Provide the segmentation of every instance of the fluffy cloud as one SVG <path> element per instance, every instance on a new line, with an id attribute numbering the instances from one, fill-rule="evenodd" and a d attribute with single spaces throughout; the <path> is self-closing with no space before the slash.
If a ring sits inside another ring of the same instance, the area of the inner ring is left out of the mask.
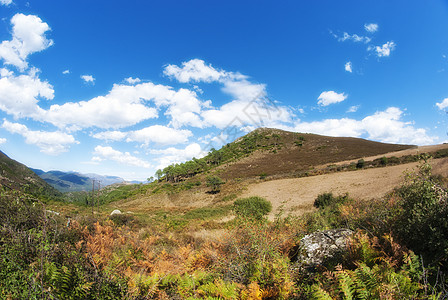
<path id="1" fill-rule="evenodd" d="M 190 130 L 178 130 L 171 128 L 159 125 L 154 125 L 146 128 L 128 133 L 127 138 L 127 142 L 140 142 L 147 145 L 151 142 L 164 145 L 172 145 L 187 142 L 189 137 L 193 135 Z"/>
<path id="2" fill-rule="evenodd" d="M 436 103 L 436 106 L 441 110 L 443 110 L 448 107 L 448 98 L 445 98 L 442 102 L 438 103 Z"/>
<path id="3" fill-rule="evenodd" d="M 187 62 L 183 62 L 181 67 L 174 65 L 167 65 L 164 69 L 164 73 L 166 76 L 174 78 L 178 81 L 182 83 L 195 82 L 210 82 L 217 81 L 224 77 L 227 77 L 229 74 L 222 70 L 217 70 L 210 65 L 205 65 L 205 61 L 198 59 L 193 59 Z"/>
<path id="4" fill-rule="evenodd" d="M 137 83 L 141 82 L 141 79 L 137 78 L 136 78 L 128 77 L 130 78 L 127 78 L 124 80 L 128 83 L 132 85 Z"/>
<path id="5" fill-rule="evenodd" d="M 331 104 L 338 103 L 344 101 L 347 97 L 348 96 L 343 93 L 337 93 L 333 91 L 323 91 L 318 98 L 318 105 L 323 106 L 327 106 Z"/>
<path id="6" fill-rule="evenodd" d="M 106 131 L 104 132 L 97 133 L 91 136 L 95 137 L 93 138 L 109 141 L 120 141 L 126 138 L 127 134 L 127 133 L 119 131 Z"/>
<path id="7" fill-rule="evenodd" d="M 345 67 L 345 71 L 352 73 L 352 64 L 349 60 L 349 62 L 346 62 Z"/>
<path id="8" fill-rule="evenodd" d="M 357 120 L 348 118 L 338 119 L 329 119 L 321 121 L 309 122 L 303 122 L 299 123 L 295 126 L 295 130 L 303 132 L 308 132 L 325 135 L 334 136 L 340 136 L 363 137 L 373 140 L 389 143 L 425 145 L 434 143 L 435 137 L 428 136 L 425 129 L 419 128 L 414 128 L 410 123 L 402 121 L 403 112 L 399 108 L 391 107 L 384 111 L 378 112 L 361 120 Z"/>
<path id="9" fill-rule="evenodd" d="M 11 4 L 12 4 L 12 0 L 0 0 L 0 4 L 3 5 L 7 6 Z"/>
<path id="10" fill-rule="evenodd" d="M 379 26 L 377 25 L 379 24 L 372 23 L 368 23 L 370 24 L 365 24 L 364 27 L 365 30 L 370 33 L 374 33 L 374 32 L 378 31 Z"/>
<path id="11" fill-rule="evenodd" d="M 91 75 L 82 75 L 79 77 L 83 80 L 84 80 L 85 83 L 90 83 L 94 84 L 95 78 Z"/>
<path id="12" fill-rule="evenodd" d="M 390 56 L 391 52 L 395 49 L 396 45 L 393 41 L 389 41 L 387 42 L 381 46 L 372 46 L 368 47 L 369 52 L 370 51 L 374 51 L 377 56 L 380 57 L 386 57 Z"/>
<path id="13" fill-rule="evenodd" d="M 27 58 L 30 54 L 44 50 L 54 44 L 53 41 L 46 38 L 45 33 L 50 30 L 50 27 L 38 17 L 33 15 L 25 15 L 20 13 L 13 16 L 11 20 L 12 28 L 12 39 L 8 41 L 3 41 L 0 45 L 0 58 L 3 59 L 5 64 L 13 65 L 17 67 L 22 71 L 28 67 Z"/>
<path id="14" fill-rule="evenodd" d="M 257 83 L 250 82 L 247 76 L 238 73 L 219 70 L 198 59 L 194 59 L 187 62 L 183 62 L 181 66 L 171 65 L 165 67 L 164 74 L 183 83 L 200 82 L 219 82 L 222 86 L 222 91 L 233 98 L 231 102 L 225 104 L 219 108 L 204 110 L 200 113 L 206 126 L 215 126 L 222 129 L 228 126 L 237 126 L 241 128 L 248 125 L 255 126 L 274 126 L 282 122 L 286 122 L 290 120 L 292 116 L 289 109 L 282 107 L 277 107 L 273 102 L 266 98 L 266 85 Z M 204 102 L 203 107 L 208 106 Z"/>
<path id="15" fill-rule="evenodd" d="M 13 123 L 5 120 L 2 125 L 3 128 L 12 133 L 20 135 L 24 137 L 27 144 L 35 145 L 39 147 L 43 153 L 51 155 L 56 155 L 68 151 L 69 145 L 78 143 L 73 136 L 59 131 L 52 132 L 36 131 L 30 130 L 24 125 L 17 123 Z"/>
<path id="16" fill-rule="evenodd" d="M 65 70 L 61 73 L 65 75 L 70 74 L 70 70 L 66 69 L 68 70 Z"/>
<path id="17" fill-rule="evenodd" d="M 156 155 L 163 155 L 156 159 L 159 164 L 155 169 L 162 169 L 174 163 L 180 163 L 191 159 L 194 157 L 201 158 L 204 154 L 199 144 L 193 143 L 183 149 L 179 149 L 171 147 L 166 149 L 160 150 L 151 150 L 151 154 Z"/>
<path id="18" fill-rule="evenodd" d="M 22 117 L 30 117 L 39 119 L 43 111 L 37 104 L 40 98 L 42 98 L 50 100 L 54 98 L 54 91 L 52 86 L 46 81 L 42 81 L 38 78 L 36 69 L 33 69 L 27 74 L 16 76 L 11 72 L 6 69 L 1 69 L 0 88 L 0 109 L 17 118 Z"/>
<path id="19" fill-rule="evenodd" d="M 100 146 L 95 147 L 94 156 L 91 161 L 99 162 L 100 161 L 109 160 L 121 163 L 127 165 L 148 168 L 152 167 L 149 163 L 134 156 L 133 156 L 128 152 L 123 152 L 116 150 L 109 146 L 106 147 Z"/>
<path id="20" fill-rule="evenodd" d="M 4 138 L 0 138 L 0 144 L 3 144 L 7 142 L 8 141 Z"/>
<path id="21" fill-rule="evenodd" d="M 128 142 L 138 142 L 147 145 L 151 143 L 155 143 L 161 145 L 173 145 L 187 142 L 188 138 L 192 136 L 192 132 L 188 130 L 180 130 L 160 125 L 153 125 L 139 130 L 127 132 L 115 131 L 107 131 L 98 133 L 93 135 L 94 138 L 100 139 L 108 141 L 120 141 L 125 140 Z"/>

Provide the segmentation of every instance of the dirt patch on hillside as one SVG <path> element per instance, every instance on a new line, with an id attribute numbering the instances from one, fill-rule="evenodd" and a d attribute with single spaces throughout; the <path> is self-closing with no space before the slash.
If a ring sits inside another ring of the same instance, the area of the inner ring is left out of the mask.
<path id="1" fill-rule="evenodd" d="M 320 193 L 331 192 L 337 195 L 347 193 L 354 198 L 367 200 L 382 197 L 391 191 L 403 182 L 403 175 L 406 170 L 410 170 L 416 167 L 419 163 L 409 163 L 395 166 L 329 174 L 310 177 L 273 180 L 251 185 L 247 189 L 241 196 L 243 197 L 256 196 L 260 196 L 265 198 L 271 202 L 273 206 L 273 210 L 269 217 L 272 219 L 282 206 L 285 215 L 300 215 L 306 212 L 314 210 L 313 203 L 315 199 Z M 448 158 L 433 160 L 434 173 L 446 176 L 448 173 Z"/>

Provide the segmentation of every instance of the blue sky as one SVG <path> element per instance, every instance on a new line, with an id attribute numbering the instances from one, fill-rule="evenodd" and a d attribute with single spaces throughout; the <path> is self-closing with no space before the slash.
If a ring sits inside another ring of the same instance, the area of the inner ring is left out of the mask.
<path id="1" fill-rule="evenodd" d="M 40 1 L 0 0 L 0 149 L 11 157 L 34 168 L 120 176 L 128 180 L 146 180 L 159 168 L 205 154 L 212 147 L 216 148 L 260 126 L 335 136 L 352 136 L 384 142 L 423 145 L 447 142 L 448 76 L 448 1 L 442 1 L 205 1 Z"/>

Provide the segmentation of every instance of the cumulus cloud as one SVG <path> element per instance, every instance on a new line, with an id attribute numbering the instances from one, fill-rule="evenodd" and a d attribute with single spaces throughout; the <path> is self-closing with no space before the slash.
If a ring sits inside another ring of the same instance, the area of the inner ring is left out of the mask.
<path id="1" fill-rule="evenodd" d="M 24 117 L 30 117 L 39 119 L 43 111 L 37 104 L 41 98 L 50 100 L 54 98 L 54 91 L 52 86 L 46 81 L 41 81 L 38 77 L 38 73 L 36 69 L 31 69 L 29 74 L 25 74 L 16 76 L 10 71 L 6 69 L 0 69 L 0 110 L 12 115 L 17 118 Z"/>
<path id="2" fill-rule="evenodd" d="M 180 67 L 176 65 L 167 65 L 164 69 L 164 73 L 166 76 L 174 78 L 178 81 L 182 83 L 195 82 L 211 82 L 220 80 L 222 77 L 226 77 L 229 75 L 225 71 L 216 69 L 210 65 L 206 65 L 204 61 L 199 59 L 194 59 L 182 63 Z"/>
<path id="3" fill-rule="evenodd" d="M 120 141 L 125 139 L 127 135 L 127 133 L 119 131 L 107 131 L 98 133 L 92 135 L 94 138 L 109 141 Z"/>
<path id="4" fill-rule="evenodd" d="M 70 74 L 70 70 L 66 69 L 68 70 L 65 70 L 61 73 L 65 75 Z"/>
<path id="5" fill-rule="evenodd" d="M 443 110 L 448 107 L 448 98 L 445 98 L 445 99 L 440 102 L 441 103 L 436 103 L 436 106 L 441 110 Z"/>
<path id="6" fill-rule="evenodd" d="M 3 144 L 7 142 L 7 139 L 3 138 L 0 138 L 0 144 Z"/>
<path id="7" fill-rule="evenodd" d="M 99 139 L 109 141 L 121 141 L 126 140 L 126 142 L 138 142 L 147 145 L 151 143 L 155 143 L 161 145 L 173 145 L 187 142 L 188 138 L 192 136 L 192 132 L 189 130 L 181 130 L 168 127 L 160 125 L 154 125 L 139 130 L 126 132 L 118 131 L 107 131 L 94 134 L 93 137 Z"/>
<path id="8" fill-rule="evenodd" d="M 78 143 L 72 135 L 58 131 L 52 132 L 38 131 L 34 131 L 29 129 L 24 125 L 18 123 L 14 123 L 4 120 L 2 127 L 11 133 L 18 134 L 24 137 L 27 144 L 35 145 L 39 147 L 43 153 L 51 155 L 57 155 L 63 152 L 68 151 L 70 145 Z"/>
<path id="9" fill-rule="evenodd" d="M 333 91 L 323 91 L 318 98 L 318 105 L 322 106 L 326 106 L 344 101 L 347 97 L 347 95 L 343 93 L 337 93 Z"/>
<path id="10" fill-rule="evenodd" d="M 290 120 L 293 115 L 290 110 L 284 107 L 278 107 L 271 101 L 267 98 L 266 85 L 258 83 L 251 82 L 248 77 L 237 72 L 233 72 L 217 69 L 201 60 L 196 59 L 181 63 L 181 66 L 171 65 L 165 67 L 164 74 L 183 83 L 202 82 L 219 82 L 222 86 L 222 91 L 232 97 L 232 101 L 225 104 L 219 108 L 203 109 L 200 114 L 204 122 L 208 126 L 215 126 L 222 129 L 235 121 L 235 126 L 242 127 L 249 125 L 254 126 L 271 126 Z M 203 103 L 203 107 L 206 107 L 206 103 Z"/>
<path id="11" fill-rule="evenodd" d="M 361 120 L 357 120 L 348 118 L 338 119 L 327 119 L 322 121 L 306 122 L 301 122 L 295 125 L 295 130 L 302 132 L 307 132 L 332 136 L 340 136 L 363 137 L 373 140 L 388 143 L 408 144 L 425 145 L 434 143 L 436 138 L 428 135 L 425 129 L 413 127 L 411 123 L 402 121 L 403 111 L 395 107 L 390 107 L 383 111 L 378 112 Z"/>
<path id="12" fill-rule="evenodd" d="M 163 145 L 172 145 L 187 142 L 189 137 L 192 136 L 192 132 L 188 130 L 179 130 L 160 125 L 153 125 L 155 126 L 150 126 L 143 129 L 131 132 L 127 134 L 127 142 L 140 142 L 146 145 L 152 142 Z"/>
<path id="13" fill-rule="evenodd" d="M 345 71 L 352 73 L 352 63 L 349 61 L 345 63 Z"/>
<path id="14" fill-rule="evenodd" d="M 378 24 L 374 23 L 368 23 L 370 24 L 365 24 L 364 27 L 365 30 L 370 33 L 373 33 L 379 30 L 377 29 L 379 28 Z"/>
<path id="15" fill-rule="evenodd" d="M 154 155 L 162 155 L 155 160 L 158 161 L 158 165 L 155 169 L 162 169 L 172 164 L 177 163 L 181 163 L 191 159 L 194 157 L 197 158 L 201 158 L 204 154 L 199 144 L 193 143 L 183 148 L 185 149 L 180 149 L 172 147 L 166 149 L 160 150 L 151 150 L 150 153 Z"/>
<path id="16" fill-rule="evenodd" d="M 116 150 L 109 146 L 105 147 L 101 146 L 97 146 L 94 150 L 94 156 L 92 159 L 92 161 L 98 162 L 106 160 L 109 160 L 121 163 L 126 165 L 147 168 L 151 168 L 151 164 L 147 162 L 132 155 L 128 152 L 123 152 Z"/>
<path id="17" fill-rule="evenodd" d="M 95 78 L 91 75 L 82 75 L 79 77 L 83 80 L 84 80 L 85 83 L 90 83 L 94 84 Z"/>
<path id="18" fill-rule="evenodd" d="M 368 50 L 371 51 L 375 52 L 375 54 L 379 57 L 386 57 L 390 56 L 391 52 L 396 49 L 396 45 L 393 41 L 389 41 L 387 42 L 381 46 L 372 46 L 368 47 Z"/>
<path id="19" fill-rule="evenodd" d="M 142 79 L 129 77 L 125 79 L 126 82 L 132 85 L 138 83 L 142 81 L 140 80 Z"/>
<path id="20" fill-rule="evenodd" d="M 50 28 L 47 23 L 43 22 L 40 18 L 34 15 L 26 15 L 19 13 L 12 17 L 11 21 L 12 27 L 12 39 L 8 41 L 3 41 L 0 45 L 0 58 L 4 60 L 4 64 L 13 65 L 17 67 L 22 71 L 28 67 L 27 58 L 30 54 L 44 50 L 53 45 L 53 41 L 47 38 L 45 34 Z"/>

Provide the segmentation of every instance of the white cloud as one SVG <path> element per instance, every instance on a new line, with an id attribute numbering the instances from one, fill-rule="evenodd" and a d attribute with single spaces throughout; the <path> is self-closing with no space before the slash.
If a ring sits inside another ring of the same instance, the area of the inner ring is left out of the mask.
<path id="1" fill-rule="evenodd" d="M 50 100 L 54 98 L 54 91 L 52 86 L 46 81 L 42 81 L 38 78 L 36 69 L 31 69 L 29 74 L 16 76 L 11 72 L 6 69 L 1 69 L 0 88 L 0 109 L 17 118 L 20 117 L 28 117 L 39 118 L 43 111 L 37 104 L 40 98 L 46 99 Z"/>
<path id="2" fill-rule="evenodd" d="M 0 138 L 0 144 L 3 144 L 7 142 L 7 139 L 3 138 Z"/>
<path id="3" fill-rule="evenodd" d="M 106 147 L 100 146 L 95 147 L 94 156 L 91 161 L 98 162 L 106 160 L 109 160 L 121 163 L 126 165 L 135 166 L 146 168 L 151 168 L 151 165 L 147 162 L 136 157 L 131 155 L 129 152 L 121 152 L 116 150 L 109 146 Z"/>
<path id="4" fill-rule="evenodd" d="M 179 130 L 160 125 L 154 125 L 140 130 L 129 132 L 127 135 L 127 142 L 140 142 L 147 145 L 151 142 L 164 145 L 172 145 L 187 142 L 189 137 L 192 136 L 192 132 L 188 130 Z"/>
<path id="5" fill-rule="evenodd" d="M 120 141 L 126 138 L 127 134 L 127 133 L 119 131 L 106 131 L 104 132 L 97 133 L 91 136 L 95 137 L 93 138 L 109 141 Z"/>
<path id="6" fill-rule="evenodd" d="M 372 23 L 368 23 L 370 24 L 365 24 L 364 27 L 365 30 L 370 33 L 374 33 L 374 32 L 378 31 L 379 26 L 377 25 L 379 24 Z"/>
<path id="7" fill-rule="evenodd" d="M 68 70 L 65 70 L 61 73 L 65 75 L 70 74 L 70 70 L 66 69 Z"/>
<path id="8" fill-rule="evenodd" d="M 352 73 L 352 63 L 349 61 L 345 63 L 345 71 Z"/>
<path id="9" fill-rule="evenodd" d="M 142 79 L 129 77 L 125 79 L 126 82 L 132 85 L 138 83 L 142 81 L 140 80 Z"/>
<path id="10" fill-rule="evenodd" d="M 338 103 L 344 101 L 347 97 L 348 96 L 343 93 L 337 93 L 333 91 L 323 91 L 318 98 L 318 105 L 323 106 L 327 106 L 331 104 Z"/>
<path id="11" fill-rule="evenodd" d="M 199 144 L 193 143 L 183 149 L 179 149 L 171 147 L 166 149 L 160 150 L 150 150 L 151 154 L 156 155 L 161 155 L 161 157 L 155 159 L 158 161 L 158 165 L 155 169 L 162 169 L 172 164 L 177 163 L 181 163 L 191 159 L 194 157 L 196 158 L 200 158 L 204 156 L 204 154 Z"/>
<path id="12" fill-rule="evenodd" d="M 149 83 L 135 86 L 121 85 L 114 85 L 111 91 L 105 96 L 99 96 L 88 101 L 73 102 L 69 102 L 62 105 L 53 105 L 42 115 L 42 119 L 59 127 L 64 127 L 70 125 L 75 125 L 81 128 L 95 127 L 107 129 L 108 128 L 121 128 L 133 125 L 147 119 L 156 118 L 158 115 L 156 108 L 145 106 L 145 100 L 149 100 L 155 97 L 164 97 L 160 94 L 166 90 L 164 86 L 159 87 Z"/>
<path id="13" fill-rule="evenodd" d="M 7 6 L 13 3 L 12 0 L 0 0 L 0 4 L 3 5 Z"/>
<path id="14" fill-rule="evenodd" d="M 348 118 L 338 119 L 327 119 L 322 121 L 306 122 L 296 123 L 295 130 L 303 132 L 308 132 L 325 135 L 334 136 L 340 136 L 363 137 L 373 140 L 390 143 L 425 145 L 434 143 L 436 138 L 428 135 L 425 129 L 413 127 L 410 123 L 402 121 L 403 112 L 398 108 L 394 107 L 390 107 L 384 111 L 378 112 L 361 120 L 357 120 Z"/>
<path id="15" fill-rule="evenodd" d="M 84 79 L 84 82 L 89 83 L 90 83 L 94 84 L 95 78 L 91 75 L 82 75 L 80 76 L 83 81 Z"/>
<path id="16" fill-rule="evenodd" d="M 194 59 L 187 62 L 183 62 L 181 66 L 171 65 L 165 67 L 164 74 L 177 80 L 182 83 L 201 82 L 219 82 L 222 86 L 222 91 L 234 99 L 230 102 L 225 104 L 219 108 L 204 110 L 200 113 L 206 125 L 223 128 L 235 121 L 235 125 L 241 128 L 248 125 L 255 126 L 272 126 L 289 120 L 293 116 L 288 109 L 284 107 L 276 107 L 273 102 L 266 99 L 266 85 L 257 83 L 250 82 L 246 76 L 236 72 L 230 72 L 223 70 L 219 70 L 198 59 Z M 203 108 L 207 108 L 207 102 L 202 103 Z M 174 122 L 172 125 L 177 126 Z"/>
<path id="17" fill-rule="evenodd" d="M 360 107 L 360 105 L 357 105 L 355 106 L 348 107 L 350 108 L 347 110 L 347 113 L 352 113 L 357 112 Z"/>
<path id="18" fill-rule="evenodd" d="M 182 83 L 195 82 L 211 82 L 220 80 L 223 77 L 227 77 L 228 73 L 222 70 L 217 70 L 210 65 L 205 65 L 205 61 L 198 59 L 193 59 L 187 62 L 183 62 L 181 67 L 174 65 L 167 65 L 164 69 L 164 74 L 169 77 L 172 77 Z"/>
<path id="19" fill-rule="evenodd" d="M 396 45 L 393 41 L 389 41 L 387 42 L 381 46 L 372 46 L 368 47 L 369 52 L 370 51 L 374 51 L 378 57 L 386 57 L 390 56 L 391 52 L 395 49 Z"/>
<path id="20" fill-rule="evenodd" d="M 35 145 L 39 147 L 43 153 L 51 155 L 56 155 L 68 151 L 69 146 L 72 144 L 76 144 L 78 143 L 73 136 L 59 131 L 52 132 L 38 131 L 29 130 L 26 126 L 18 123 L 14 123 L 4 120 L 2 127 L 8 131 L 12 133 L 18 134 L 24 137 L 27 144 Z"/>
<path id="21" fill-rule="evenodd" d="M 12 17 L 11 21 L 12 27 L 12 39 L 8 41 L 3 41 L 0 45 L 0 58 L 3 59 L 5 64 L 17 66 L 22 71 L 28 67 L 27 58 L 30 54 L 44 50 L 54 44 L 53 41 L 46 38 L 45 33 L 50 30 L 50 27 L 38 17 L 33 15 L 26 15 L 19 13 Z"/>
<path id="22" fill-rule="evenodd" d="M 443 110 L 448 107 L 448 98 L 444 98 L 446 99 L 442 100 L 442 102 L 438 103 L 436 103 L 436 106 L 441 110 Z"/>
<path id="23" fill-rule="evenodd" d="M 332 35 L 340 42 L 350 41 L 357 42 L 361 42 L 367 44 L 371 41 L 371 38 L 365 36 L 361 36 L 356 34 L 351 35 L 346 32 L 344 32 L 342 36 L 339 36 L 335 34 Z"/>

